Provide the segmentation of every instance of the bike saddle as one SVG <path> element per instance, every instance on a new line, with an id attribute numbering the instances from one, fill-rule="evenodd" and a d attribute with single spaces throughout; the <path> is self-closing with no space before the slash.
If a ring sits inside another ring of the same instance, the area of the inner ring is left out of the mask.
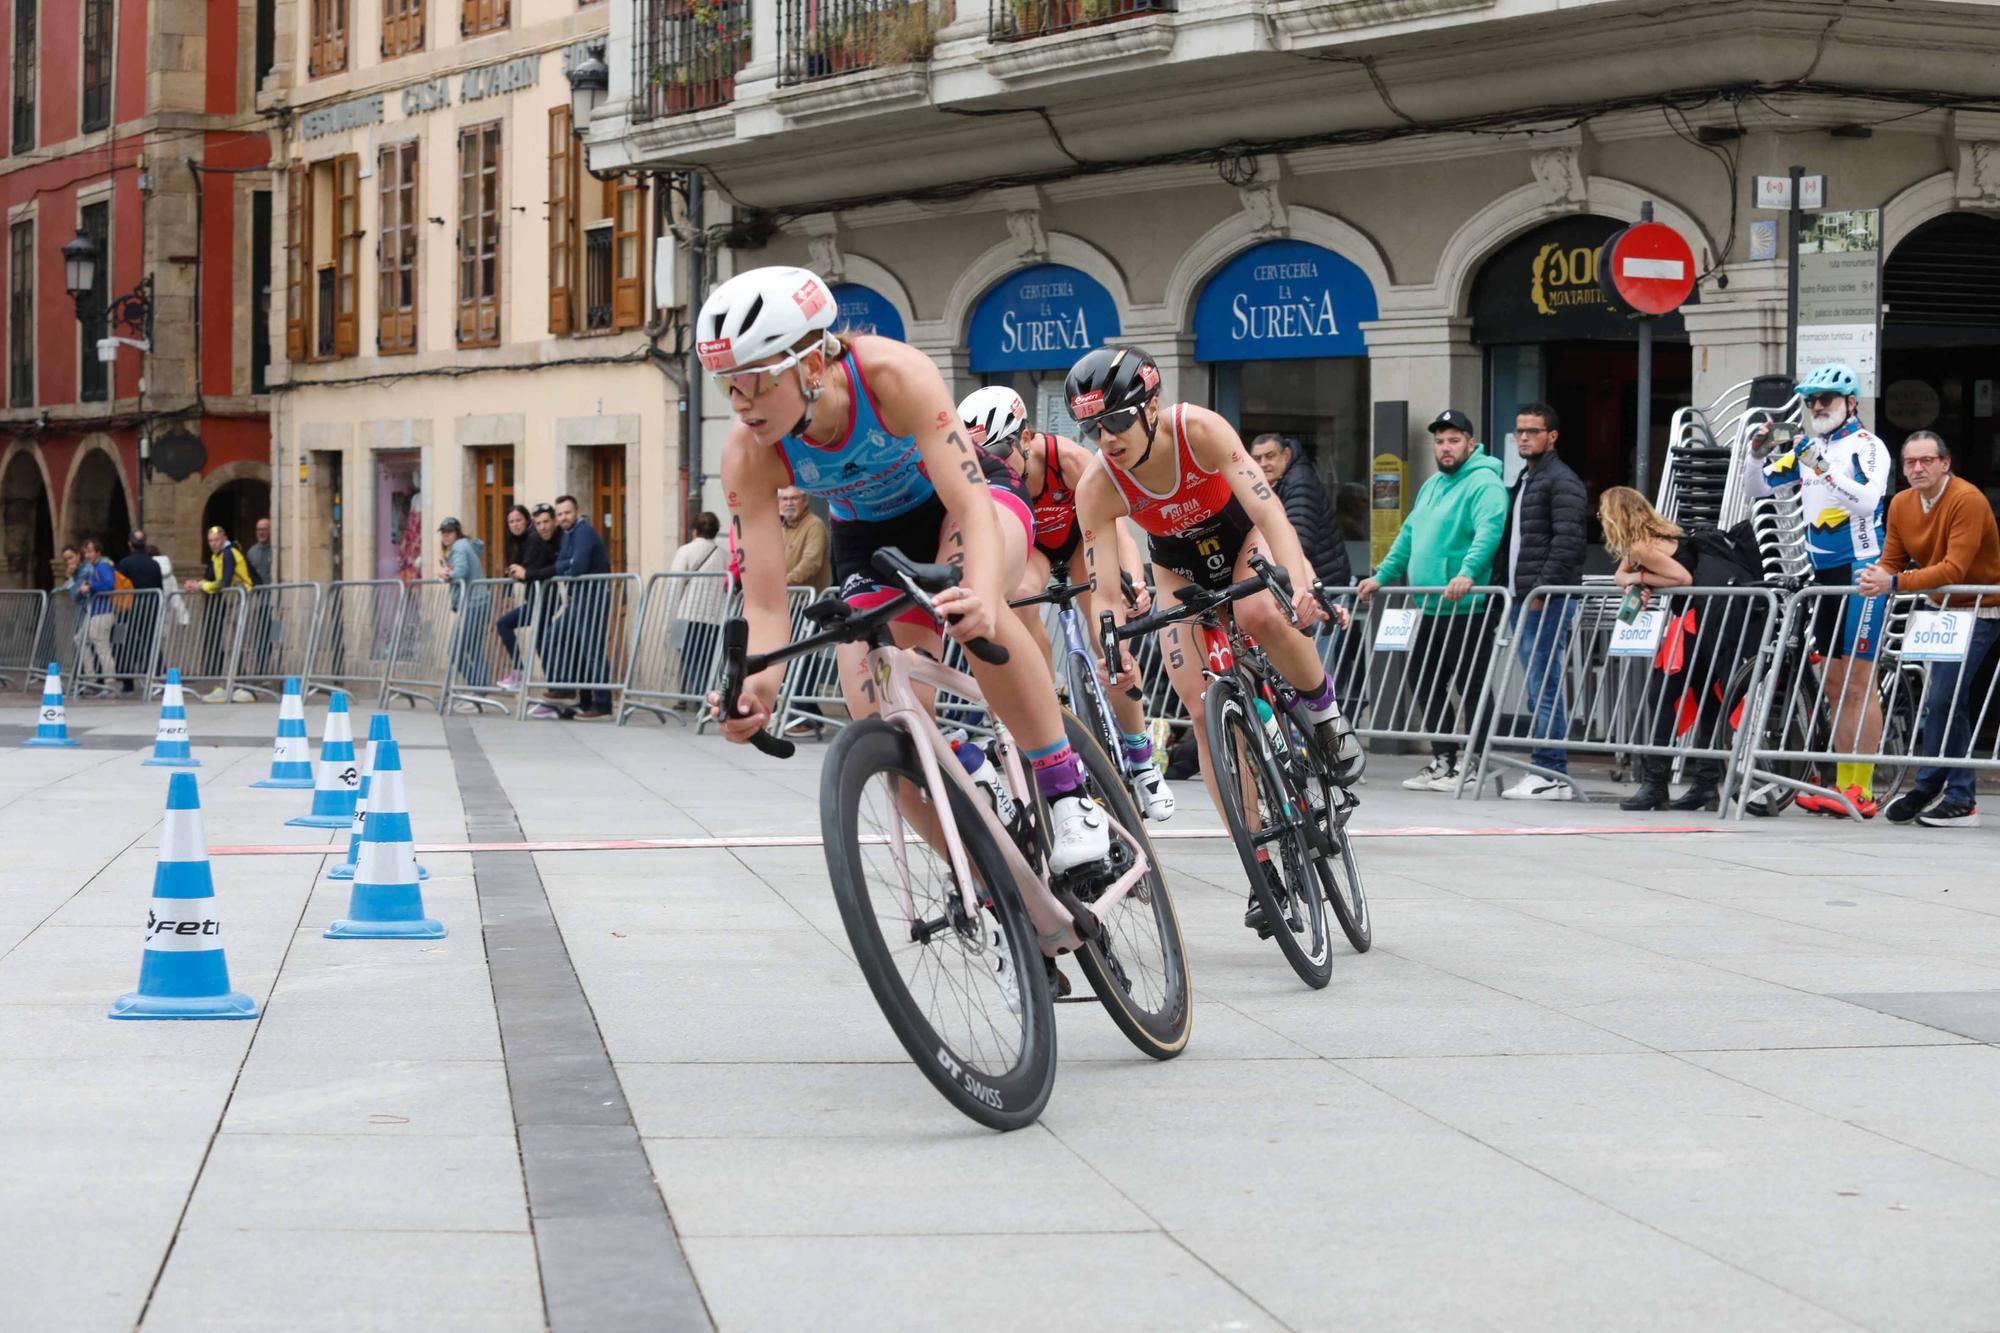
<path id="1" fill-rule="evenodd" d="M 921 563 L 909 560 L 896 547 L 887 547 L 876 550 L 871 562 L 878 572 L 890 577 L 906 577 L 926 593 L 935 593 L 957 585 L 961 578 L 961 572 L 956 566 L 940 563 Z"/>

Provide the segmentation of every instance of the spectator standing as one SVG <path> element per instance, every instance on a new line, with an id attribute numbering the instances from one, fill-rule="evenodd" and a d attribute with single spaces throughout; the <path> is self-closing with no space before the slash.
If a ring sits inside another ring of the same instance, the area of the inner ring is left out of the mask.
<path id="1" fill-rule="evenodd" d="M 516 635 L 523 621 L 533 625 L 546 592 L 546 582 L 554 573 L 557 529 L 552 505 L 538 504 L 532 512 L 519 504 L 511 506 L 507 518 L 508 535 L 504 548 L 507 576 L 522 585 L 517 604 L 498 619 L 494 628 L 510 661 L 510 669 L 497 686 L 508 691 L 520 689 L 523 676 Z"/>
<path id="2" fill-rule="evenodd" d="M 1498 605 L 1469 592 L 1490 579 L 1493 559 L 1500 546 L 1508 506 L 1501 465 L 1477 442 L 1474 424 L 1463 412 L 1447 409 L 1430 424 L 1437 473 L 1425 481 L 1410 512 L 1375 574 L 1359 583 L 1357 595 L 1364 602 L 1383 586 L 1407 581 L 1412 586 L 1444 586 L 1445 592 L 1418 598 L 1419 621 L 1407 653 L 1405 675 L 1421 712 L 1419 727 L 1430 732 L 1445 729 L 1454 687 L 1459 691 L 1459 730 L 1470 732 L 1475 721 L 1497 621 Z M 1459 744 L 1438 740 L 1432 744 L 1432 761 L 1401 785 L 1410 790 L 1456 791 L 1461 777 Z"/>
<path id="3" fill-rule="evenodd" d="M 1951 453 L 1941 436 L 1922 430 L 1904 441 L 1901 463 L 1909 487 L 1889 501 L 1883 559 L 1860 574 L 1856 582 L 1864 596 L 1922 592 L 1951 585 L 2000 585 L 2000 533 L 1992 508 L 1978 488 L 1951 473 Z M 1931 600 L 1974 614 L 1972 637 L 1964 661 L 1930 663 L 1920 752 L 1934 758 L 1964 758 L 1975 738 L 1969 694 L 2000 637 L 2000 598 L 1957 594 Z M 1976 770 L 1929 765 L 1918 769 L 1913 787 L 1890 802 L 1884 813 L 1892 823 L 1915 821 L 1929 827 L 1977 827 Z"/>
<path id="4" fill-rule="evenodd" d="M 787 587 L 805 587 L 817 592 L 825 588 L 830 580 L 830 538 L 825 522 L 810 509 L 806 494 L 796 487 L 787 487 L 779 491 L 778 499 L 787 566 Z M 822 734 L 824 724 L 802 716 L 785 729 L 785 735 L 796 738 Z M 796 712 L 818 716 L 819 708 L 810 702 L 795 705 Z"/>
<path id="5" fill-rule="evenodd" d="M 94 685 L 108 695 L 117 672 L 112 642 L 112 632 L 115 620 L 110 594 L 116 589 L 112 563 L 104 558 L 101 545 L 95 538 L 86 538 L 81 545 L 72 587 L 82 622 L 82 632 L 79 637 L 78 684 L 80 689 L 95 677 Z"/>
<path id="6" fill-rule="evenodd" d="M 235 610 L 235 600 L 225 596 L 229 589 L 252 587 L 252 575 L 240 549 L 230 541 L 225 529 L 214 525 L 207 532 L 206 541 L 210 553 L 206 579 L 188 579 L 182 584 L 185 592 L 203 592 L 207 598 L 202 607 L 203 674 L 218 681 L 217 685 L 200 698 L 207 703 L 222 703 L 233 697 L 236 702 L 254 702 L 254 696 L 246 689 L 238 689 L 231 696 L 223 680 L 229 643 L 231 613 Z"/>
<path id="7" fill-rule="evenodd" d="M 1576 607 L 1574 599 L 1560 598 L 1553 607 L 1527 598 L 1537 585 L 1572 585 L 1580 582 L 1588 535 L 1589 495 L 1580 477 L 1557 453 L 1561 421 L 1554 408 L 1537 401 L 1518 408 L 1514 430 L 1517 452 L 1526 464 L 1511 493 L 1506 582 L 1520 610 L 1514 653 L 1524 673 L 1524 704 L 1529 710 L 1532 738 L 1558 740 L 1568 735 L 1563 662 Z M 1569 782 L 1566 750 L 1546 745 L 1530 753 L 1530 761 L 1548 773 L 1529 772 L 1501 792 L 1504 799 L 1572 801 L 1576 793 Z"/>
<path id="8" fill-rule="evenodd" d="M 188 624 L 188 614 L 181 586 L 175 580 L 173 563 L 170 557 L 160 551 L 158 546 L 148 542 L 144 531 L 135 531 L 132 538 L 135 544 L 142 544 L 147 556 L 154 561 L 160 572 L 161 586 L 175 623 L 182 625 Z M 163 617 L 162 634 L 166 632 Z"/>
<path id="9" fill-rule="evenodd" d="M 1319 580 L 1331 587 L 1345 587 L 1354 581 L 1339 521 L 1310 462 L 1302 457 L 1296 442 L 1278 434 L 1257 435 L 1251 446 L 1252 456 L 1283 502 L 1288 517 L 1299 536 L 1302 550 Z M 1322 633 L 1334 632 L 1329 620 Z"/>
<path id="10" fill-rule="evenodd" d="M 273 582 L 273 549 L 271 543 L 272 524 L 268 518 L 258 519 L 255 525 L 255 541 L 245 554 L 256 584 L 269 584 Z"/>
<path id="11" fill-rule="evenodd" d="M 609 588 L 603 583 L 566 584 L 564 609 L 550 624 L 550 637 L 560 664 L 556 674 L 601 682 L 609 672 L 604 645 L 609 631 Z M 602 540 L 580 510 L 574 495 L 563 495 L 556 500 L 556 522 L 562 533 L 556 556 L 555 577 L 574 579 L 611 573 L 608 552 Z M 584 688 L 574 717 L 588 721 L 609 716 L 609 690 Z M 531 710 L 531 716 L 548 717 L 561 715 L 546 703 Z"/>
<path id="12" fill-rule="evenodd" d="M 267 676 L 281 626 L 272 614 L 272 606 L 268 599 L 253 597 L 249 602 L 251 618 L 244 635 L 249 652 L 249 675 L 253 677 Z M 258 519 L 254 528 L 256 541 L 244 554 L 250 569 L 253 587 L 272 584 L 273 580 L 273 554 L 270 519 Z"/>
<path id="13" fill-rule="evenodd" d="M 439 577 L 450 585 L 450 603 L 454 618 L 451 656 L 458 676 L 471 688 L 484 688 L 488 682 L 485 648 L 491 602 L 489 590 L 474 583 L 483 577 L 484 541 L 466 536 L 457 517 L 446 517 L 438 528 L 446 572 Z M 478 712 L 478 705 L 471 700 L 461 700 L 460 711 Z"/>
<path id="14" fill-rule="evenodd" d="M 706 693 L 726 607 L 728 549 L 719 541 L 720 521 L 716 514 L 703 510 L 693 521 L 693 537 L 676 551 L 669 566 L 672 572 L 700 576 L 676 580 L 679 588 L 672 616 L 671 639 L 680 668 L 680 692 L 700 698 Z"/>
<path id="15" fill-rule="evenodd" d="M 156 655 L 156 632 L 159 627 L 159 609 L 154 598 L 128 597 L 119 600 L 121 610 L 129 604 L 128 634 L 122 649 L 121 670 L 128 676 L 140 674 L 143 665 Z M 135 591 L 153 591 L 165 595 L 166 580 L 159 563 L 148 554 L 144 531 L 134 530 L 128 537 L 129 552 L 114 565 L 115 574 Z M 129 692 L 132 683 L 128 680 L 126 685 Z"/>

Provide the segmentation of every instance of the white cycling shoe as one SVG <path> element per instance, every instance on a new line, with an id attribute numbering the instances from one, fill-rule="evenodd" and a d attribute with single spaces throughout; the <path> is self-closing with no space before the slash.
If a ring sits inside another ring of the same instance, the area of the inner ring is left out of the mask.
<path id="1" fill-rule="evenodd" d="M 1160 822 L 1170 819 L 1176 811 L 1176 799 L 1161 771 L 1150 762 L 1130 777 L 1137 794 L 1142 817 L 1149 821 Z"/>
<path id="2" fill-rule="evenodd" d="M 1060 874 L 1080 866 L 1103 860 L 1109 855 L 1110 843 L 1109 823 L 1104 811 L 1088 796 L 1077 793 L 1058 798 L 1050 803 L 1053 836 L 1049 867 L 1052 874 Z"/>

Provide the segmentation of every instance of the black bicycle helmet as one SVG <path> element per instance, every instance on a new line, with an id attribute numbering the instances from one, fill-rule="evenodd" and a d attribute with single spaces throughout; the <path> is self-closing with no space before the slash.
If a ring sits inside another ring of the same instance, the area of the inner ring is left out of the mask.
<path id="1" fill-rule="evenodd" d="M 1065 396 L 1072 417 L 1081 423 L 1099 416 L 1138 408 L 1158 395 L 1161 379 L 1156 362 L 1144 351 L 1133 346 L 1094 349 L 1076 362 L 1066 377 Z"/>

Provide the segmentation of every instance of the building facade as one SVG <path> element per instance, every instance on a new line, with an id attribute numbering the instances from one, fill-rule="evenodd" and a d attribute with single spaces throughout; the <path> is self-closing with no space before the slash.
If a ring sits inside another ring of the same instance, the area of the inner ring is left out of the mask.
<path id="1" fill-rule="evenodd" d="M 439 574 L 437 523 L 449 515 L 485 542 L 488 573 L 503 572 L 505 510 L 573 493 L 604 537 L 617 571 L 663 570 L 678 539 L 681 501 L 675 422 L 679 363 L 654 345 L 671 331 L 652 301 L 652 262 L 666 195 L 640 174 L 601 179 L 587 171 L 570 122 L 569 66 L 604 43 L 606 6 L 558 0 L 296 0 L 286 12 L 278 97 L 289 113 L 283 156 L 287 212 L 273 242 L 278 283 L 273 438 L 282 547 L 297 578 L 410 579 Z"/>
<path id="2" fill-rule="evenodd" d="M 1636 327 L 1602 295 L 1596 248 L 1647 208 L 1689 240 L 1701 279 L 1688 306 L 1657 324 L 1651 456 L 1656 474 L 1673 409 L 1788 366 L 1785 213 L 1759 209 L 1756 180 L 1801 165 L 1826 180 L 1825 208 L 1879 210 L 1882 315 L 1869 413 L 1890 437 L 1927 425 L 1952 439 L 1962 474 L 2000 495 L 2000 119 L 1986 110 L 2000 47 L 2000 6 L 1987 0 L 1839 4 L 1831 0 L 1513 0 L 1012 0 L 974 9 L 809 0 L 612 0 L 611 95 L 589 126 L 598 168 L 696 163 L 726 185 L 715 275 L 771 261 L 809 265 L 836 283 L 850 321 L 900 332 L 935 358 L 958 389 L 1012 382 L 1060 430 L 1062 372 L 1088 346 L 1134 341 L 1160 359 L 1167 396 L 1215 406 L 1249 435 L 1276 430 L 1303 440 L 1357 545 L 1389 529 L 1432 464 L 1425 426 L 1446 405 L 1466 410 L 1508 467 L 1515 406 L 1544 398 L 1563 414 L 1563 449 L 1594 491 L 1631 479 L 1638 429 Z M 723 404 L 708 402 L 704 456 L 718 457 Z"/>
<path id="3" fill-rule="evenodd" d="M 5 392 L 0 415 L 0 587 L 50 587 L 60 546 L 95 536 L 117 557 L 135 524 L 179 564 L 199 558 L 206 524 L 242 533 L 267 512 L 270 475 L 265 314 L 272 218 L 271 123 L 254 108 L 257 82 L 272 61 L 270 4 L 217 5 L 197 0 L 3 0 L 0 17 L 8 52 L 0 64 L 6 157 L 0 159 L 0 203 L 6 211 Z M 86 236 L 96 256 L 94 281 L 77 301 L 66 291 L 64 245 Z M 116 345 L 112 360 L 100 360 L 98 341 L 109 334 L 148 346 Z"/>

